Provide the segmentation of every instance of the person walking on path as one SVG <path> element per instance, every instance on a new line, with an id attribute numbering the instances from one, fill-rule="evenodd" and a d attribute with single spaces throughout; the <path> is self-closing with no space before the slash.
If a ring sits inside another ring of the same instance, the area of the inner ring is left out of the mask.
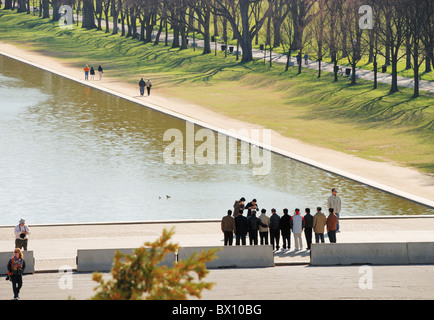
<path id="1" fill-rule="evenodd" d="M 140 95 L 142 96 L 144 95 L 144 91 L 145 89 L 146 83 L 143 79 L 142 77 L 141 80 L 140 79 L 138 86 L 139 84 L 140 91 Z"/>
<path id="2" fill-rule="evenodd" d="M 227 245 L 232 246 L 233 240 L 233 236 L 235 232 L 235 222 L 233 217 L 232 216 L 232 211 L 228 209 L 227 216 L 222 217 L 221 224 L 221 229 L 224 235 L 224 245 L 227 246 Z"/>
<path id="3" fill-rule="evenodd" d="M 25 269 L 25 263 L 22 251 L 17 247 L 14 251 L 14 256 L 9 260 L 7 265 L 8 275 L 9 280 L 12 282 L 13 293 L 14 295 L 14 300 L 18 300 L 21 287 L 22 287 L 22 275 Z"/>
<path id="4" fill-rule="evenodd" d="M 341 200 L 339 196 L 337 194 L 337 190 L 338 189 L 334 188 L 332 190 L 332 195 L 328 198 L 327 203 L 327 208 L 331 208 L 333 209 L 333 213 L 337 216 L 337 223 L 336 232 L 340 232 L 339 229 L 339 220 L 341 209 Z"/>
<path id="5" fill-rule="evenodd" d="M 282 239 L 282 244 L 283 250 L 287 250 L 286 249 L 290 250 L 291 244 L 291 238 L 290 240 L 291 234 L 291 217 L 288 213 L 288 209 L 286 208 L 284 209 L 283 210 L 283 215 L 280 219 L 280 227 Z"/>
<path id="6" fill-rule="evenodd" d="M 305 64 L 307 67 L 308 63 L 308 56 L 307 52 L 304 56 Z"/>
<path id="7" fill-rule="evenodd" d="M 236 200 L 234 203 L 233 208 L 234 208 L 233 215 L 234 219 L 237 215 L 238 216 L 240 210 L 244 210 L 245 197 L 241 197 L 240 200 Z"/>
<path id="8" fill-rule="evenodd" d="M 92 65 L 90 69 L 90 74 L 91 80 L 94 80 L 95 72 L 94 68 L 93 67 Z"/>
<path id="9" fill-rule="evenodd" d="M 248 223 L 247 219 L 243 214 L 243 210 L 240 210 L 238 216 L 234 218 L 235 222 L 236 245 L 240 245 L 240 242 L 242 245 L 246 245 L 246 237 L 248 230 Z"/>
<path id="10" fill-rule="evenodd" d="M 146 83 L 147 93 L 148 97 L 150 95 L 151 87 L 152 87 L 152 83 L 150 79 L 148 79 Z"/>
<path id="11" fill-rule="evenodd" d="M 102 79 L 103 69 L 101 65 L 98 66 L 99 80 L 101 80 Z"/>
<path id="12" fill-rule="evenodd" d="M 313 221 L 313 217 L 310 213 L 310 208 L 306 208 L 305 210 L 304 221 L 305 224 L 304 231 L 307 244 L 307 249 L 309 250 L 311 249 L 312 237 Z"/>
<path id="13" fill-rule="evenodd" d="M 88 80 L 89 73 L 90 69 L 89 69 L 88 65 L 86 65 L 83 70 L 84 70 L 85 76 L 85 80 Z"/>
<path id="14" fill-rule="evenodd" d="M 276 209 L 272 208 L 274 209 L 271 209 L 271 214 L 269 227 L 270 233 L 270 240 L 273 247 L 273 251 L 278 251 L 280 247 L 279 245 L 280 235 L 280 216 L 276 213 Z"/>
<path id="15" fill-rule="evenodd" d="M 20 219 L 19 224 L 14 228 L 15 238 L 15 247 L 27 251 L 28 243 L 28 235 L 30 234 L 30 230 L 28 226 L 25 224 L 25 220 L 24 219 Z"/>
<path id="16" fill-rule="evenodd" d="M 292 223 L 292 229 L 294 237 L 295 249 L 296 251 L 301 250 L 303 246 L 301 234 L 303 232 L 304 224 L 304 218 L 300 215 L 300 211 L 297 207 L 295 210 L 295 214 L 291 217 Z"/>
<path id="17" fill-rule="evenodd" d="M 252 209 L 251 214 L 251 215 L 247 217 L 248 225 L 248 229 L 250 245 L 258 245 L 258 234 L 260 223 L 261 223 L 259 218 L 257 217 L 256 216 L 256 211 Z"/>
<path id="18" fill-rule="evenodd" d="M 270 223 L 270 219 L 266 214 L 266 209 L 262 209 L 261 211 L 261 215 L 259 217 L 261 223 L 259 227 L 260 243 L 262 246 L 263 244 L 267 245 L 269 244 L 268 239 L 268 230 Z"/>
<path id="19" fill-rule="evenodd" d="M 333 207 L 332 209 L 331 207 L 329 210 L 329 215 L 327 218 L 327 231 L 330 243 L 336 243 L 336 231 L 338 220 L 337 216 L 334 213 Z"/>
<path id="20" fill-rule="evenodd" d="M 321 212 L 322 208 L 321 207 L 317 207 L 317 211 L 313 218 L 313 228 L 315 235 L 315 242 L 318 243 L 321 239 L 321 243 L 324 243 L 324 229 L 327 224 L 327 218 L 324 213 Z"/>

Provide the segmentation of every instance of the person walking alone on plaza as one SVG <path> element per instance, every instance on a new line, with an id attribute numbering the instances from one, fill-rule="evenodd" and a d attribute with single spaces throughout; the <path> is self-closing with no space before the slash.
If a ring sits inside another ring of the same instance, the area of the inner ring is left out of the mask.
<path id="1" fill-rule="evenodd" d="M 7 265 L 8 275 L 9 280 L 12 282 L 13 293 L 14 295 L 14 300 L 18 300 L 21 287 L 22 287 L 22 275 L 25 269 L 25 263 L 22 251 L 17 247 L 14 251 L 14 256 L 9 260 Z"/>
<path id="2" fill-rule="evenodd" d="M 146 83 L 147 93 L 148 97 L 150 95 L 151 87 L 152 87 L 152 83 L 150 79 L 148 79 Z"/>
<path id="3" fill-rule="evenodd" d="M 270 240 L 273 247 L 273 251 L 278 251 L 280 247 L 279 245 L 280 235 L 280 216 L 276 213 L 276 209 L 272 208 L 271 211 L 270 222 L 269 226 L 270 234 Z"/>
<path id="4" fill-rule="evenodd" d="M 240 209 L 238 216 L 234 218 L 235 222 L 235 227 L 236 245 L 240 245 L 240 242 L 242 245 L 246 245 L 246 237 L 248 230 L 248 224 L 247 219 L 243 214 L 243 210 Z"/>
<path id="5" fill-rule="evenodd" d="M 227 216 L 222 217 L 221 224 L 221 229 L 224 235 L 224 245 L 227 246 L 227 245 L 232 246 L 233 240 L 233 236 L 235 232 L 235 222 L 233 217 L 232 216 L 232 211 L 228 209 Z"/>
<path id="6" fill-rule="evenodd" d="M 305 226 L 304 231 L 307 244 L 307 249 L 309 250 L 311 249 L 312 237 L 313 220 L 313 216 L 310 213 L 310 208 L 306 208 L 305 211 L 304 220 Z"/>
<path id="7" fill-rule="evenodd" d="M 20 219 L 19 224 L 14 228 L 15 238 L 15 247 L 27 251 L 28 243 L 28 235 L 30 234 L 30 230 L 28 226 L 25 224 L 25 220 L 24 219 Z"/>
<path id="8" fill-rule="evenodd" d="M 327 218 L 324 213 L 321 212 L 322 208 L 321 207 L 317 207 L 317 211 L 313 218 L 313 228 L 315 235 L 315 242 L 318 243 L 321 239 L 321 243 L 324 243 L 324 229 L 327 224 Z"/>
<path id="9" fill-rule="evenodd" d="M 341 209 L 341 200 L 339 196 L 337 194 L 337 190 L 338 189 L 334 188 L 332 190 L 332 195 L 328 198 L 327 203 L 327 208 L 331 208 L 333 209 L 333 213 L 337 216 L 337 223 L 336 232 L 340 232 L 339 229 L 339 221 Z"/>
<path id="10" fill-rule="evenodd" d="M 330 243 L 336 243 L 336 231 L 338 220 L 337 216 L 334 213 L 334 211 L 331 207 L 329 210 L 329 215 L 327 218 L 327 231 Z"/>
<path id="11" fill-rule="evenodd" d="M 292 229 L 294 237 L 295 249 L 296 251 L 301 250 L 303 246 L 301 234 L 303 232 L 304 224 L 304 218 L 300 215 L 300 211 L 297 207 L 295 210 L 295 214 L 291 217 L 292 223 Z"/>
<path id="12" fill-rule="evenodd" d="M 282 246 L 283 250 L 290 250 L 291 244 L 291 238 L 290 240 L 291 234 L 291 217 L 288 213 L 288 209 L 286 208 L 284 209 L 283 210 L 283 215 L 280 219 L 280 225 L 282 240 Z"/>
<path id="13" fill-rule="evenodd" d="M 261 223 L 259 227 L 260 243 L 262 246 L 263 244 L 267 245 L 269 244 L 268 239 L 268 230 L 270 223 L 270 219 L 266 214 L 266 209 L 262 209 L 261 211 L 261 215 L 259 217 Z"/>

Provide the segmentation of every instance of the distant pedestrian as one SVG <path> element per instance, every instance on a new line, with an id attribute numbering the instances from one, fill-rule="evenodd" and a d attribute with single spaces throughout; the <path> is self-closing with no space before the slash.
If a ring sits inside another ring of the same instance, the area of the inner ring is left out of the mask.
<path id="1" fill-rule="evenodd" d="M 233 209 L 234 207 L 233 214 L 234 219 L 239 213 L 239 212 L 241 209 L 244 210 L 244 204 L 246 199 L 243 197 L 241 197 L 240 200 L 237 200 L 234 202 Z"/>
<path id="2" fill-rule="evenodd" d="M 330 243 L 336 243 L 336 231 L 338 220 L 337 216 L 334 213 L 334 212 L 333 208 L 330 208 L 329 211 L 329 215 L 327 218 L 327 230 L 328 236 Z"/>
<path id="3" fill-rule="evenodd" d="M 317 211 L 313 218 L 313 229 L 315 233 L 315 242 L 318 243 L 321 241 L 321 243 L 324 243 L 324 229 L 327 224 L 327 218 L 324 213 L 321 212 L 322 208 L 321 207 L 317 207 Z"/>
<path id="4" fill-rule="evenodd" d="M 227 216 L 222 217 L 221 224 L 221 229 L 224 235 L 224 245 L 227 246 L 227 245 L 231 246 L 233 242 L 233 238 L 235 231 L 235 222 L 233 217 L 232 216 L 232 211 L 228 209 Z"/>
<path id="5" fill-rule="evenodd" d="M 247 219 L 243 214 L 243 210 L 240 209 L 239 212 L 238 216 L 234 218 L 235 222 L 235 227 L 236 245 L 240 245 L 240 242 L 242 245 L 246 245 L 246 237 L 248 230 L 248 223 Z"/>
<path id="6" fill-rule="evenodd" d="M 298 53 L 296 57 L 297 63 L 299 66 L 301 63 L 301 53 Z"/>
<path id="7" fill-rule="evenodd" d="M 313 220 L 313 216 L 310 213 L 310 208 L 306 208 L 305 211 L 304 219 L 305 225 L 304 231 L 307 244 L 307 249 L 309 250 L 311 249 L 312 237 Z"/>
<path id="8" fill-rule="evenodd" d="M 260 224 L 260 220 L 256 215 L 256 211 L 252 209 L 251 214 L 251 215 L 247 217 L 248 225 L 248 229 L 250 245 L 258 245 L 258 233 Z"/>
<path id="9" fill-rule="evenodd" d="M 334 188 L 332 190 L 332 195 L 328 198 L 327 203 L 327 208 L 331 208 L 333 209 L 333 213 L 337 216 L 337 223 L 336 232 L 340 232 L 339 229 L 339 221 L 341 209 L 341 200 L 339 196 L 337 194 L 337 190 L 338 189 Z"/>
<path id="10" fill-rule="evenodd" d="M 258 200 L 254 199 L 246 205 L 245 208 L 245 209 L 249 210 L 247 212 L 247 216 L 248 218 L 251 214 L 253 209 L 255 212 L 255 213 L 259 211 L 257 201 Z"/>
<path id="11" fill-rule="evenodd" d="M 150 95 L 151 87 L 152 87 L 152 83 L 150 79 L 148 79 L 146 83 L 147 92 L 148 96 Z"/>
<path id="12" fill-rule="evenodd" d="M 98 66 L 99 80 L 103 79 L 102 78 L 103 72 L 103 69 L 101 65 Z"/>
<path id="13" fill-rule="evenodd" d="M 144 95 L 144 91 L 145 89 L 146 83 L 143 79 L 142 77 L 140 81 L 139 80 L 140 95 L 142 96 Z"/>
<path id="14" fill-rule="evenodd" d="M 290 240 L 291 232 L 291 217 L 288 213 L 288 209 L 286 208 L 284 209 L 283 210 L 283 215 L 280 219 L 280 226 L 282 238 L 282 244 L 283 250 L 287 250 L 286 249 L 290 250 L 291 244 L 291 238 Z"/>
<path id="15" fill-rule="evenodd" d="M 15 247 L 27 251 L 28 243 L 28 235 L 30 234 L 30 230 L 28 226 L 25 223 L 25 219 L 20 219 L 19 224 L 14 228 L 15 238 Z"/>
<path id="16" fill-rule="evenodd" d="M 262 245 L 267 245 L 269 244 L 268 239 L 268 234 L 269 234 L 268 230 L 270 223 L 270 216 L 269 218 L 266 214 L 266 209 L 262 209 L 261 211 L 261 215 L 259 217 L 261 223 L 259 227 L 260 243 Z"/>
<path id="17" fill-rule="evenodd" d="M 94 80 L 95 72 L 94 68 L 93 67 L 92 65 L 90 69 L 90 74 L 91 80 Z"/>
<path id="18" fill-rule="evenodd" d="M 276 213 L 276 209 L 272 208 L 271 211 L 270 222 L 269 226 L 270 236 L 270 240 L 273 247 L 273 251 L 278 251 L 280 247 L 279 245 L 280 235 L 280 216 Z"/>
<path id="19" fill-rule="evenodd" d="M 295 212 L 295 213 L 292 217 L 292 229 L 294 237 L 295 250 L 301 250 L 303 246 L 301 234 L 303 232 L 304 224 L 304 219 L 300 214 L 300 210 L 296 207 Z"/>
<path id="20" fill-rule="evenodd" d="M 308 56 L 307 52 L 304 56 L 305 64 L 307 67 L 308 63 Z"/>
<path id="21" fill-rule="evenodd" d="M 89 65 L 86 65 L 83 70 L 84 70 L 85 76 L 85 80 L 89 80 L 88 79 L 90 68 L 87 66 Z"/>
<path id="22" fill-rule="evenodd" d="M 14 251 L 14 256 L 9 260 L 7 265 L 8 275 L 9 280 L 12 282 L 13 293 L 14 295 L 14 300 L 18 300 L 19 298 L 20 289 L 22 288 L 22 275 L 25 269 L 25 262 L 22 251 L 17 247 Z"/>

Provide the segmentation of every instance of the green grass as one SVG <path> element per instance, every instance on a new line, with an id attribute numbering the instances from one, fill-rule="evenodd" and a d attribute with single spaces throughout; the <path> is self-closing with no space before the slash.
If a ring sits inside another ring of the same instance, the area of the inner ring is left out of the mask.
<path id="1" fill-rule="evenodd" d="M 84 30 L 76 26 L 71 30 L 62 30 L 53 22 L 29 15 L 0 11 L 0 27 L 1 41 L 9 42 L 61 59 L 70 65 L 81 69 L 84 64 L 103 65 L 107 76 L 116 77 L 135 86 L 139 77 L 144 76 L 153 78 L 155 94 L 183 99 L 237 119 L 262 125 L 280 133 L 306 142 L 377 161 L 387 161 L 400 165 L 414 167 L 424 172 L 434 173 L 434 116 L 433 95 L 422 92 L 420 98 L 412 99 L 412 89 L 401 88 L 400 92 L 389 95 L 389 84 L 380 84 L 377 90 L 372 90 L 372 82 L 358 79 L 358 84 L 351 86 L 347 78 L 340 78 L 337 84 L 333 82 L 332 74 L 324 73 L 322 78 L 316 79 L 317 71 L 306 69 L 298 76 L 296 66 L 285 72 L 283 66 L 275 64 L 271 69 L 260 61 L 241 64 L 232 56 L 225 58 L 223 53 L 202 55 L 200 51 L 171 49 L 163 44 L 156 46 L 94 30 Z"/>

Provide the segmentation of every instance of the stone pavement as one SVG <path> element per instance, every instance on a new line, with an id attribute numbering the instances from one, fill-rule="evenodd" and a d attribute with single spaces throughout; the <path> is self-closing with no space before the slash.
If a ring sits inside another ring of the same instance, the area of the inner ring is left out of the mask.
<path id="1" fill-rule="evenodd" d="M 315 267 L 309 266 L 309 252 L 304 249 L 296 253 L 293 248 L 288 252 L 275 252 L 275 267 L 267 268 L 236 268 L 212 269 L 204 280 L 215 283 L 212 290 L 203 292 L 202 299 L 220 300 L 333 299 L 434 299 L 434 265 L 380 266 L 370 266 L 373 277 L 373 288 L 366 290 L 360 287 L 360 280 L 366 271 L 359 266 L 345 266 Z M 25 275 L 21 296 L 22 300 L 42 300 L 87 299 L 92 296 L 96 285 L 90 273 L 71 273 L 71 288 L 63 273 L 59 273 L 59 267 L 66 265 L 74 269 L 77 249 L 106 248 L 133 248 L 142 245 L 144 241 L 152 241 L 161 235 L 161 230 L 176 227 L 172 241 L 182 246 L 223 246 L 223 238 L 218 220 L 200 220 L 171 222 L 167 221 L 97 224 L 30 225 L 31 233 L 28 250 L 34 250 L 36 274 Z M 341 219 L 341 232 L 337 234 L 337 242 L 375 242 L 434 241 L 434 216 L 373 218 L 355 218 L 347 217 Z M 13 226 L 0 226 L 0 251 L 9 251 L 14 247 Z M 0 281 L 0 300 L 11 300 L 10 282 Z"/>

